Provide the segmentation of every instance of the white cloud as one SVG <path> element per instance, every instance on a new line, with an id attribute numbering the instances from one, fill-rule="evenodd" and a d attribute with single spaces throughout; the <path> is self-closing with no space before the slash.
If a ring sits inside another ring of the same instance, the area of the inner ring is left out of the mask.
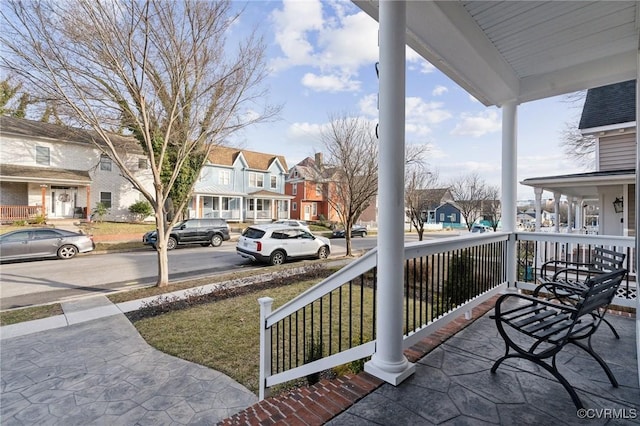
<path id="1" fill-rule="evenodd" d="M 444 86 L 440 85 L 438 85 L 433 89 L 432 94 L 434 96 L 440 96 L 447 92 L 448 92 L 448 88 Z"/>
<path id="2" fill-rule="evenodd" d="M 409 122 L 421 122 L 429 124 L 437 124 L 452 117 L 452 114 L 444 108 L 444 104 L 440 102 L 426 102 L 418 97 L 407 97 L 405 102 L 406 112 L 406 120 Z"/>
<path id="3" fill-rule="evenodd" d="M 482 136 L 486 134 L 496 132 L 501 130 L 501 120 L 496 110 L 489 110 L 476 114 L 463 113 L 461 116 L 461 121 L 456 125 L 451 134 L 456 135 L 478 137 Z"/>
<path id="4" fill-rule="evenodd" d="M 324 125 L 304 122 L 299 123 L 294 123 L 288 128 L 287 133 L 287 137 L 293 140 L 293 142 L 299 141 L 298 142 L 302 141 L 306 143 L 314 143 L 320 140 L 320 138 Z"/>
<path id="5" fill-rule="evenodd" d="M 349 76 L 331 75 L 318 75 L 311 73 L 306 73 L 302 79 L 302 84 L 306 87 L 318 92 L 334 92 L 357 91 L 360 87 L 360 81 L 350 79 Z"/>
<path id="6" fill-rule="evenodd" d="M 320 71 L 317 73 L 308 73 L 303 80 L 307 86 L 317 91 L 356 91 L 360 89 L 360 83 L 354 79 L 360 67 L 374 64 L 378 58 L 377 35 L 377 23 L 363 12 L 345 3 L 333 2 L 283 0 L 283 8 L 272 11 L 271 16 L 275 32 L 275 40 L 282 51 L 282 56 L 272 60 L 270 65 L 275 72 L 296 66 L 310 66 Z M 336 76 L 343 80 L 341 85 Z"/>
<path id="7" fill-rule="evenodd" d="M 476 103 L 480 103 L 481 102 L 477 100 L 473 95 L 469 94 L 468 93 L 469 100 L 472 102 Z"/>
<path id="8" fill-rule="evenodd" d="M 361 113 L 368 116 L 373 117 L 378 117 L 378 94 L 369 94 L 362 98 L 358 103 Z"/>

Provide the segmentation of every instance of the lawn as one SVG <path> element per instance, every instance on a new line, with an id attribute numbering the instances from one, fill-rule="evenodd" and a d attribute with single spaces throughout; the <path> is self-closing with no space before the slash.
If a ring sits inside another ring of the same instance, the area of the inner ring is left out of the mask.
<path id="1" fill-rule="evenodd" d="M 149 344 L 166 353 L 209 367 L 226 374 L 254 392 L 258 392 L 259 362 L 259 306 L 257 298 L 271 296 L 274 300 L 274 309 L 288 301 L 318 282 L 319 278 L 274 288 L 269 288 L 222 300 L 135 321 L 134 324 L 142 336 Z"/>

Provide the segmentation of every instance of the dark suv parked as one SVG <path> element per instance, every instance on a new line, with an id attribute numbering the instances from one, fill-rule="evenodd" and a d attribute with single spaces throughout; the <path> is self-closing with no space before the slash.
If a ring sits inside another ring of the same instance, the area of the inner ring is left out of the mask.
<path id="1" fill-rule="evenodd" d="M 230 239 L 229 226 L 224 219 L 187 219 L 177 224 L 170 232 L 167 249 L 172 251 L 177 245 L 192 244 L 200 244 L 205 247 L 211 245 L 215 247 L 221 246 L 222 242 Z M 143 244 L 155 247 L 157 239 L 157 231 L 149 231 L 143 237 Z"/>

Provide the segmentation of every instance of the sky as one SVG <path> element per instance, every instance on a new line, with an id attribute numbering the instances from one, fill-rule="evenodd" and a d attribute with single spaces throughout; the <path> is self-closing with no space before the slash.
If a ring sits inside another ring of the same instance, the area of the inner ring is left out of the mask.
<path id="1" fill-rule="evenodd" d="M 343 1 L 286 0 L 235 2 L 235 7 L 245 7 L 240 20 L 234 27 L 234 36 L 241 37 L 257 26 L 265 41 L 269 75 L 264 83 L 269 91 L 269 102 L 283 107 L 276 121 L 258 124 L 236 134 L 231 144 L 245 149 L 284 156 L 289 167 L 323 149 L 319 134 L 332 116 L 343 115 L 358 116 L 376 123 L 378 115 L 377 105 L 378 83 L 374 65 L 378 61 L 377 22 L 351 3 Z M 489 184 L 500 186 L 501 140 L 501 109 L 494 107 L 486 107 L 413 51 L 407 47 L 406 102 L 406 145 L 422 144 L 428 147 L 425 160 L 429 168 L 438 174 L 442 185 L 465 174 L 476 172 Z M 587 171 L 564 153 L 562 146 L 562 131 L 569 125 L 577 126 L 582 105 L 562 96 L 544 100 L 521 104 L 518 109 L 518 182 L 526 178 L 583 172 Z M 532 188 L 518 184 L 518 200 L 534 199 Z"/>

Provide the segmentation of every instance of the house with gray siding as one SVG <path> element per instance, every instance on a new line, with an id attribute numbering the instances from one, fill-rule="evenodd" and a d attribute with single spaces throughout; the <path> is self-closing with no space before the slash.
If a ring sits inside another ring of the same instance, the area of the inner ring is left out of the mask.
<path id="1" fill-rule="evenodd" d="M 262 223 L 280 219 L 289 219 L 291 196 L 285 194 L 285 180 L 287 173 L 287 164 L 283 156 L 234 148 L 217 146 L 212 148 L 207 161 L 194 188 L 193 196 L 188 209 L 188 217 L 201 218 L 222 218 L 232 222 L 243 222 Z"/>

